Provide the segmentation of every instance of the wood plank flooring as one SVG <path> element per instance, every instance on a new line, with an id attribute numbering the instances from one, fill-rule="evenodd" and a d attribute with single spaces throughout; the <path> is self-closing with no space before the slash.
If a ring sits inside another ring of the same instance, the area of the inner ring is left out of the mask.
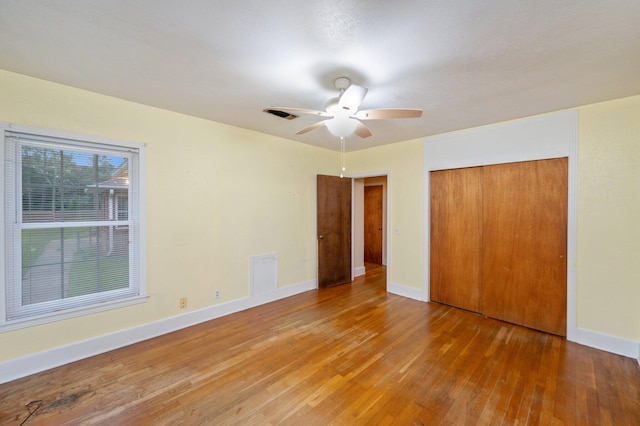
<path id="1" fill-rule="evenodd" d="M 351 284 L 311 291 L 2 385 L 0 385 L 0 425 L 48 425 L 163 425 L 167 424 L 254 425 L 282 424 L 295 425 L 492 425 L 509 424 L 552 425 L 640 425 L 640 368 L 637 361 L 568 342 L 563 338 L 490 319 L 469 312 L 437 304 L 420 302 L 384 292 L 384 268 L 367 265 L 368 274 Z M 29 408 L 36 411 L 28 420 Z"/>

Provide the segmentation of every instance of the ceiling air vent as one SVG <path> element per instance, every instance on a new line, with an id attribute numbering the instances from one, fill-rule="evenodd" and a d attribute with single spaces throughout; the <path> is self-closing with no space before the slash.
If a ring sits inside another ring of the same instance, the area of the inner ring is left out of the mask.
<path id="1" fill-rule="evenodd" d="M 263 111 L 270 114 L 283 118 L 290 120 L 292 120 L 299 117 L 296 115 L 292 114 L 282 111 L 274 109 L 264 109 Z"/>

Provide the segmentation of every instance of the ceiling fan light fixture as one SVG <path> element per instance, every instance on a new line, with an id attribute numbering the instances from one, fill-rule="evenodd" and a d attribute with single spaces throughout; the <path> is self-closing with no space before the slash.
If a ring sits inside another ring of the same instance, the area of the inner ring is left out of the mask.
<path id="1" fill-rule="evenodd" d="M 347 115 L 337 114 L 334 118 L 324 121 L 325 125 L 332 134 L 337 137 L 345 137 L 353 133 L 358 125 L 358 120 L 351 118 Z"/>

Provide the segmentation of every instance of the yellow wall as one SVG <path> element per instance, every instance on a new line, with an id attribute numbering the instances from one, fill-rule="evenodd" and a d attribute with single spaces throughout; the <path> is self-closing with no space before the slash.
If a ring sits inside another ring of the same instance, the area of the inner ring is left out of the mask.
<path id="1" fill-rule="evenodd" d="M 184 313 L 178 306 L 179 297 L 188 296 L 188 311 L 248 296 L 250 256 L 278 252 L 279 287 L 306 282 L 316 278 L 315 207 L 316 173 L 333 174 L 339 166 L 339 153 L 105 96 L 0 70 L 0 121 L 147 143 L 147 266 L 149 299 L 147 303 L 29 328 L 0 333 L 0 362 L 21 356 Z M 214 299 L 214 289 L 223 291 L 220 299 Z"/>
<path id="2" fill-rule="evenodd" d="M 423 139 L 417 139 L 351 153 L 346 156 L 347 173 L 353 175 L 386 170 L 389 174 L 387 184 L 389 223 L 389 252 L 387 258 L 391 283 L 420 290 L 423 284 L 423 224 L 424 220 L 423 205 L 424 194 L 423 183 Z"/>
<path id="3" fill-rule="evenodd" d="M 579 123 L 578 140 L 577 276 L 577 327 L 629 340 L 640 341 L 640 95 L 578 108 Z M 420 289 L 423 275 L 423 246 L 422 242 L 424 194 L 423 181 L 423 140 L 415 140 L 352 153 L 347 158 L 349 172 L 356 173 L 386 169 L 391 170 L 389 210 L 391 217 L 391 253 L 388 261 L 391 266 L 391 282 Z M 393 234 L 398 225 L 401 234 Z"/>
<path id="4" fill-rule="evenodd" d="M 579 327 L 640 342 L 640 95 L 618 100 L 590 105 L 579 109 L 578 185 L 577 309 Z"/>
<path id="5" fill-rule="evenodd" d="M 180 314 L 178 298 L 188 296 L 190 310 L 245 297 L 249 292 L 249 256 L 273 252 L 279 253 L 279 287 L 315 279 L 315 174 L 335 174 L 340 154 L 286 140 L 6 72 L 0 70 L 0 121 L 147 143 L 148 215 L 148 303 L 0 334 L 0 362 L 14 358 Z M 640 342 L 640 137 L 640 96 L 579 107 L 579 149 L 577 301 L 578 327 Z M 419 290 L 423 282 L 423 252 L 424 216 L 423 139 L 418 139 L 347 154 L 347 172 L 351 174 L 389 170 L 390 276 L 391 283 Z M 215 301 L 212 290 L 220 288 L 224 297 Z"/>

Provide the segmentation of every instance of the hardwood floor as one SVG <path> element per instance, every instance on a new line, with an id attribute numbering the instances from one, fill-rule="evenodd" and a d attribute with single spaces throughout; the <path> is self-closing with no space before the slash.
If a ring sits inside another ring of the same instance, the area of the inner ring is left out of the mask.
<path id="1" fill-rule="evenodd" d="M 228 425 L 267 424 L 316 425 L 335 424 L 460 425 L 538 424 L 543 425 L 640 425 L 640 368 L 634 360 L 574 344 L 558 337 L 438 304 L 418 302 L 384 292 L 384 267 L 368 267 L 367 276 L 349 284 L 305 293 L 5 384 L 0 386 L 0 425 L 27 425 L 94 424 L 117 425 L 199 424 Z M 36 411 L 29 419 L 29 408 Z"/>

